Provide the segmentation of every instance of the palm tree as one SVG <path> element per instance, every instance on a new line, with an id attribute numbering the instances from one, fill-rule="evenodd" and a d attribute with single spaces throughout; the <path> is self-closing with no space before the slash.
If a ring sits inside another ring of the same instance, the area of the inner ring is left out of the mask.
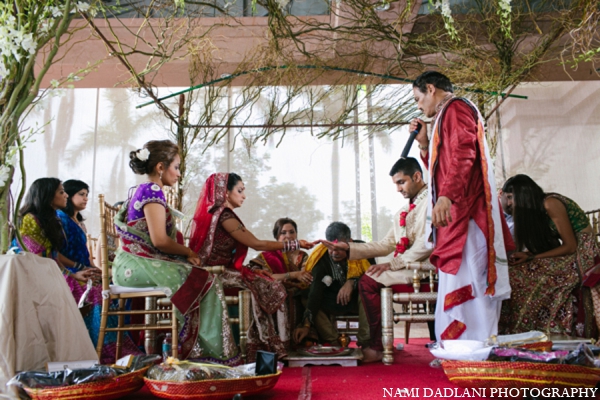
<path id="1" fill-rule="evenodd" d="M 80 142 L 66 154 L 65 161 L 70 165 L 75 167 L 82 157 L 92 155 L 89 153 L 103 154 L 108 150 L 113 157 L 97 162 L 100 167 L 111 168 L 111 174 L 103 177 L 106 181 L 94 183 L 96 187 L 116 194 L 115 198 L 123 198 L 126 194 L 131 175 L 127 167 L 129 160 L 129 151 L 139 148 L 142 144 L 137 139 L 151 126 L 157 123 L 157 118 L 151 113 L 156 113 L 156 109 L 149 112 L 132 114 L 131 99 L 132 92 L 120 89 L 106 89 L 102 95 L 109 104 L 101 108 L 108 111 L 108 120 L 97 127 L 97 133 L 93 130 L 89 130 L 82 133 Z"/>

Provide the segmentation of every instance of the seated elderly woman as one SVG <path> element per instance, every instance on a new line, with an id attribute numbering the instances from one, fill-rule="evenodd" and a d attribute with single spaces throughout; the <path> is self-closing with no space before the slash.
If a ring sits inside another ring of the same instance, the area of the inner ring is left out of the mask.
<path id="1" fill-rule="evenodd" d="M 299 319 L 297 316 L 303 314 L 303 308 L 300 298 L 300 291 L 307 288 L 312 281 L 312 274 L 303 269 L 309 254 L 299 249 L 289 252 L 283 252 L 283 250 L 262 251 L 257 258 L 251 259 L 249 267 L 255 269 L 261 269 L 269 271 L 273 279 L 281 281 L 286 288 L 288 293 L 287 302 L 287 309 L 283 312 L 278 312 L 276 316 L 278 320 L 276 326 L 280 337 L 289 338 L 294 327 Z M 273 230 L 273 237 L 280 242 L 292 241 L 297 240 L 297 234 L 298 230 L 296 222 L 289 218 L 280 218 L 275 223 Z M 283 343 L 289 347 L 289 339 Z"/>
<path id="2" fill-rule="evenodd" d="M 600 311 L 599 304 L 593 305 L 589 287 L 585 287 L 584 277 L 598 262 L 599 249 L 594 239 L 589 222 L 584 212 L 573 200 L 556 193 L 546 193 L 527 175 L 517 175 L 507 180 L 502 189 L 507 195 L 507 208 L 512 211 L 517 252 L 511 255 L 509 261 L 509 274 L 512 291 L 511 298 L 503 303 L 499 327 L 500 333 L 515 333 L 537 330 L 550 334 L 564 334 L 583 337 L 593 337 L 597 335 L 594 308 Z"/>
<path id="3" fill-rule="evenodd" d="M 343 315 L 359 315 L 359 326 L 357 336 L 358 344 L 367 348 L 370 344 L 369 325 L 358 289 L 358 280 L 369 268 L 375 261 L 366 259 L 354 260 L 348 260 L 346 251 L 337 249 L 330 249 L 319 243 L 309 257 L 306 264 L 306 270 L 312 273 L 313 281 L 307 294 L 307 302 L 306 309 L 302 318 L 302 325 L 294 330 L 294 337 L 295 343 L 301 343 L 310 331 L 311 327 L 315 327 L 318 332 L 321 341 L 336 345 L 340 344 L 336 326 L 331 322 L 331 317 Z M 333 222 L 326 228 L 326 239 L 330 242 L 347 242 L 352 241 L 350 228 L 342 222 Z"/>

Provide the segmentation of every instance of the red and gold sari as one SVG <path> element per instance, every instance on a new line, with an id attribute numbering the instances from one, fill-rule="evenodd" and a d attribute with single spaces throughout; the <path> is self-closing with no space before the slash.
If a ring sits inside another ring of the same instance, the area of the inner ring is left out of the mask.
<path id="1" fill-rule="evenodd" d="M 252 269 L 243 265 L 248 249 L 245 245 L 237 241 L 223 228 L 222 223 L 229 219 L 236 219 L 242 227 L 244 225 L 233 211 L 227 207 L 226 198 L 228 173 L 215 173 L 208 178 L 202 191 L 194 217 L 190 242 L 190 248 L 198 253 L 203 264 L 209 266 L 223 265 L 227 268 L 220 277 L 225 288 L 249 289 L 252 293 L 251 321 L 248 333 L 248 362 L 254 361 L 257 350 L 265 350 L 277 353 L 280 358 L 286 356 L 285 343 L 289 338 L 281 338 L 275 328 L 276 320 L 275 313 L 284 312 L 286 306 L 285 302 L 287 294 L 284 286 L 279 282 L 254 273 Z"/>

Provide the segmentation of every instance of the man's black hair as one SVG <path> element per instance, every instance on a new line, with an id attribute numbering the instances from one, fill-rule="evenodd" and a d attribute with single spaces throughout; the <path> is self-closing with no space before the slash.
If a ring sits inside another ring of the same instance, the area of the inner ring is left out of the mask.
<path id="1" fill-rule="evenodd" d="M 413 83 L 413 87 L 417 87 L 421 93 L 427 93 L 427 84 L 431 84 L 435 87 L 444 91 L 448 92 L 453 93 L 453 86 L 449 78 L 443 74 L 436 71 L 426 71 L 416 78 Z"/>
<path id="2" fill-rule="evenodd" d="M 423 173 L 419 163 L 416 159 L 411 157 L 401 158 L 394 164 L 389 173 L 392 177 L 399 172 L 412 177 L 416 171 Z"/>

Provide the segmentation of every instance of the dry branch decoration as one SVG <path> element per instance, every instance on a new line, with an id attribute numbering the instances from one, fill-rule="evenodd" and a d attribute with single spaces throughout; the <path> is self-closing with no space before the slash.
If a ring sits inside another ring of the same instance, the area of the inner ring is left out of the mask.
<path id="1" fill-rule="evenodd" d="M 106 39 L 131 72 L 132 79 L 128 82 L 152 99 L 171 122 L 173 137 L 186 152 L 195 143 L 201 143 L 206 149 L 232 137 L 231 149 L 239 139 L 247 146 L 273 141 L 278 145 L 288 132 L 301 131 L 320 138 L 346 139 L 356 111 L 368 135 L 388 135 L 417 114 L 410 86 L 400 84 L 427 69 L 436 69 L 448 75 L 458 86 L 457 94 L 472 98 L 481 107 L 486 119 L 495 113 L 520 82 L 536 80 L 538 67 L 546 63 L 559 62 L 560 53 L 573 64 L 597 55 L 597 28 L 592 23 L 597 20 L 597 3 L 592 0 L 530 2 L 526 0 L 474 0 L 451 8 L 448 0 L 439 0 L 440 14 L 433 8 L 424 12 L 421 2 L 408 1 L 338 0 L 327 3 L 329 14 L 318 16 L 296 16 L 289 13 L 289 3 L 276 0 L 252 0 L 253 15 L 259 5 L 265 11 L 267 24 L 260 42 L 245 51 L 241 61 L 234 66 L 225 59 L 215 41 L 221 27 L 243 27 L 247 21 L 230 13 L 231 8 L 190 1 L 178 9 L 188 16 L 184 21 L 174 18 L 173 3 L 156 1 L 137 12 L 146 19 L 134 36 L 152 37 L 143 41 L 125 41 L 113 34 Z M 161 66 L 176 58 L 187 59 L 189 67 L 190 86 L 202 86 L 175 101 L 158 99 L 153 81 Z M 197 16 L 206 15 L 211 7 L 215 16 L 210 24 L 195 25 Z M 133 60 L 140 56 L 148 60 L 144 69 L 136 71 Z M 159 32 L 175 32 L 170 41 Z M 490 140 L 494 148 L 498 141 L 491 133 Z M 158 14 L 166 17 L 159 20 L 147 17 Z M 572 40 L 564 40 L 566 33 L 571 33 Z M 367 92 L 371 105 L 367 105 Z"/>
<path id="2" fill-rule="evenodd" d="M 10 188 L 15 169 L 20 165 L 22 172 L 22 189 L 16 200 L 17 207 L 23 195 L 25 184 L 22 153 L 24 142 L 36 130 L 23 126 L 24 120 L 35 104 L 49 92 L 45 90 L 40 91 L 42 80 L 50 67 L 62 59 L 58 49 L 68 50 L 72 43 L 70 39 L 75 29 L 70 28 L 70 24 L 77 12 L 95 12 L 88 2 L 65 0 L 13 0 L 0 3 L 0 254 L 6 253 L 11 235 L 11 224 L 9 211 L 11 210 L 11 195 Z M 87 71 L 79 71 L 59 81 L 54 81 L 53 86 L 79 79 L 79 74 Z M 17 165 L 17 154 L 21 155 Z"/>

